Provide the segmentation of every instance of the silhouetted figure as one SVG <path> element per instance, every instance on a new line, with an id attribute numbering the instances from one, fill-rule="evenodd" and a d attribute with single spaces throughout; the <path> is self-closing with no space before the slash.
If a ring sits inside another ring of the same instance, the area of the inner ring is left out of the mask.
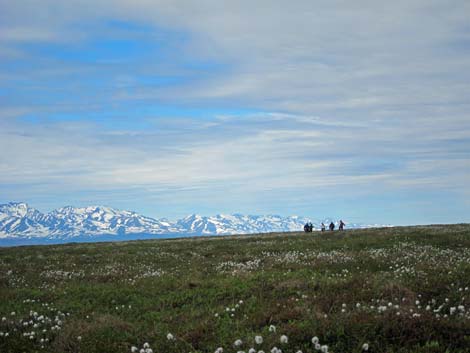
<path id="1" fill-rule="evenodd" d="M 329 226 L 329 230 L 332 231 L 334 231 L 335 227 L 335 225 L 332 221 Z"/>
<path id="2" fill-rule="evenodd" d="M 309 232 L 309 225 L 307 222 L 304 226 L 304 232 Z"/>
<path id="3" fill-rule="evenodd" d="M 339 229 L 341 232 L 344 228 L 345 224 L 341 219 L 339 225 Z"/>
<path id="4" fill-rule="evenodd" d="M 321 231 L 324 232 L 326 228 L 324 223 L 322 221 L 321 226 Z"/>
<path id="5" fill-rule="evenodd" d="M 313 224 L 311 222 L 307 222 L 304 226 L 304 232 L 312 232 L 313 230 Z"/>

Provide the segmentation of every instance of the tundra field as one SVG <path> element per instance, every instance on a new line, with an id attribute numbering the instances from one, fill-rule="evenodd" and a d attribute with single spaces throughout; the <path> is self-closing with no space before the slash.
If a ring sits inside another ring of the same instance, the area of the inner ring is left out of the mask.
<path id="1" fill-rule="evenodd" d="M 138 241 L 115 243 L 93 243 L 7 248 L 0 248 L 0 352 L 146 352 L 294 352 L 470 352 L 470 225 L 385 228 L 336 232 L 292 233 Z"/>

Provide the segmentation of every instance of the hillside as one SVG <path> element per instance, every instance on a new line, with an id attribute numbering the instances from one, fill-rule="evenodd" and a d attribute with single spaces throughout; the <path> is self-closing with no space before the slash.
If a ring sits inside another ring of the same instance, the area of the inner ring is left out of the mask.
<path id="1" fill-rule="evenodd" d="M 343 232 L 306 234 L 302 232 L 195 238 L 0 248 L 0 352 L 186 352 L 259 352 L 407 352 L 470 352 L 470 225 L 451 225 L 350 230 Z"/>

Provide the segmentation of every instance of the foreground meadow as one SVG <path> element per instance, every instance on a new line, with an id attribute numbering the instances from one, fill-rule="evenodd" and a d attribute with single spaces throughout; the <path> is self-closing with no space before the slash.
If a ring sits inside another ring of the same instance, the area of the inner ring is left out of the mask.
<path id="1" fill-rule="evenodd" d="M 187 352 L 337 352 L 470 352 L 470 225 L 411 227 L 306 234 L 298 233 L 202 238 L 7 248 L 0 248 L 0 352 Z"/>

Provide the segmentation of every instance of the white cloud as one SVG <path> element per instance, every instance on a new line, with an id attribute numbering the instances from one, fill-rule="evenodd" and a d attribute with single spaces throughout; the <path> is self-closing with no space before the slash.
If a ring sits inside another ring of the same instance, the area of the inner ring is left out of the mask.
<path id="1" fill-rule="evenodd" d="M 0 42 L 26 42 L 47 41 L 51 41 L 57 38 L 57 34 L 53 31 L 45 30 L 41 28 L 27 27 L 8 27 L 0 29 Z"/>

